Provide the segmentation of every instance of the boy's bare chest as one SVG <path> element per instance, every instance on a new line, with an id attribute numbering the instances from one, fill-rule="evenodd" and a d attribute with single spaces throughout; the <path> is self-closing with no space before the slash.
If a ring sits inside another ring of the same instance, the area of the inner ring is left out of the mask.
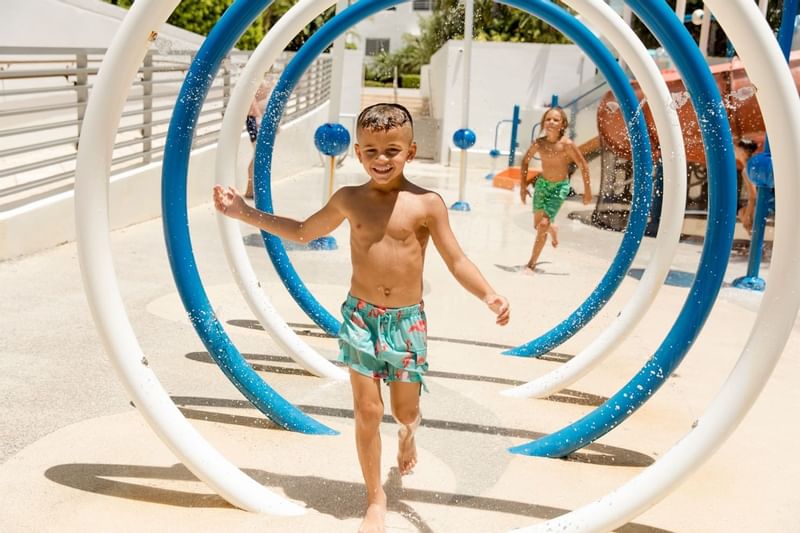
<path id="1" fill-rule="evenodd" d="M 566 161 L 570 158 L 563 144 L 559 142 L 557 143 L 551 143 L 547 141 L 541 141 L 539 147 L 541 155 L 550 160 L 555 161 L 560 159 Z"/>
<path id="2" fill-rule="evenodd" d="M 393 204 L 376 203 L 363 206 L 353 212 L 350 218 L 351 230 L 351 237 L 356 243 L 366 246 L 378 243 L 395 244 L 414 243 L 427 237 L 426 217 L 424 212 L 416 206 L 399 201 Z"/>

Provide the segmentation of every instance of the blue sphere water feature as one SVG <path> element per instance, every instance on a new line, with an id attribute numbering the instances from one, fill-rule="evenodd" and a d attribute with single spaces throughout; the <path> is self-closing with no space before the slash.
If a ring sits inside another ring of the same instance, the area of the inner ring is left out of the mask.
<path id="1" fill-rule="evenodd" d="M 452 139 L 455 145 L 460 149 L 465 150 L 471 148 L 476 142 L 476 135 L 474 131 L 468 128 L 462 128 L 455 131 L 453 135 Z"/>
<path id="2" fill-rule="evenodd" d="M 349 148 L 351 139 L 350 134 L 346 128 L 342 125 L 337 123 L 325 123 L 318 127 L 314 134 L 314 142 L 317 149 L 326 156 L 337 156 L 346 152 Z"/>

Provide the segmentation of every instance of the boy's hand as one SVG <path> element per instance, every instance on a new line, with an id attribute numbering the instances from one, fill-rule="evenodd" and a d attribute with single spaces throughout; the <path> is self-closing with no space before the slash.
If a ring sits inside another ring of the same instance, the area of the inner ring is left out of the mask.
<path id="1" fill-rule="evenodd" d="M 510 308 L 509 303 L 505 297 L 495 294 L 490 294 L 484 298 L 484 301 L 487 305 L 497 316 L 496 323 L 502 326 L 506 325 L 509 321 L 510 317 Z"/>
<path id="2" fill-rule="evenodd" d="M 584 191 L 583 196 L 583 204 L 585 205 L 589 205 L 592 201 L 592 196 L 591 191 L 587 189 L 587 190 Z"/>
<path id="3" fill-rule="evenodd" d="M 243 212 L 246 207 L 245 201 L 234 187 L 223 188 L 221 185 L 215 185 L 213 189 L 213 197 L 215 208 L 222 213 L 233 218 L 238 218 Z"/>
<path id="4" fill-rule="evenodd" d="M 520 197 L 523 204 L 527 203 L 526 202 L 526 199 L 529 194 L 529 192 L 527 188 L 527 184 L 521 184 L 520 187 Z"/>

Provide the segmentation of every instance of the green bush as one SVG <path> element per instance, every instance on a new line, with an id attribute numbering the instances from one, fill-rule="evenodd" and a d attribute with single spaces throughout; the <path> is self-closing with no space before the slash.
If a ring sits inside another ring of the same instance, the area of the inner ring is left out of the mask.
<path id="1" fill-rule="evenodd" d="M 420 88 L 420 74 L 402 74 L 400 77 L 400 88 L 411 88 L 416 89 Z"/>
<path id="2" fill-rule="evenodd" d="M 369 87 L 391 87 L 393 86 L 391 81 L 387 82 L 378 81 L 374 80 L 366 79 L 364 82 L 364 86 Z"/>

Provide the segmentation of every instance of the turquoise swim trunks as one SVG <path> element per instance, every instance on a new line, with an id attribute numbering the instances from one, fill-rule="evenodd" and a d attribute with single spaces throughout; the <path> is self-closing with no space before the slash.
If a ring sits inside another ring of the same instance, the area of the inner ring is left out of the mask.
<path id="1" fill-rule="evenodd" d="M 427 357 L 427 322 L 422 304 L 399 308 L 387 308 L 373 305 L 349 295 L 342 306 L 342 325 L 339 332 L 339 360 L 358 373 L 388 382 L 396 381 L 418 383 L 427 391 L 423 377 L 428 368 Z"/>
<path id="2" fill-rule="evenodd" d="M 547 180 L 542 177 L 536 180 L 533 198 L 533 211 L 543 211 L 552 222 L 569 193 L 570 187 L 569 179 L 556 182 L 552 182 Z"/>

